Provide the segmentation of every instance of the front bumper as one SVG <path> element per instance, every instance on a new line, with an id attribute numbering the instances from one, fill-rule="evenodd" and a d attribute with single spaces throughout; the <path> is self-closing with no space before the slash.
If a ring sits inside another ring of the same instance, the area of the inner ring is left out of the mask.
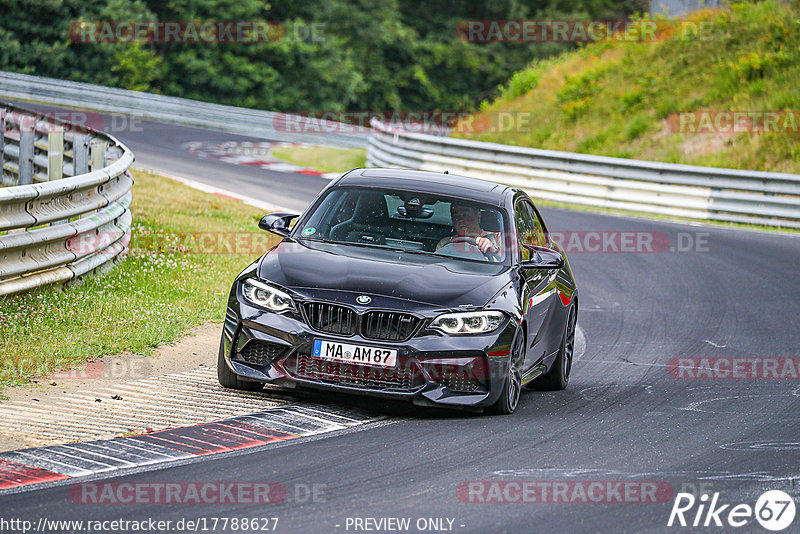
<path id="1" fill-rule="evenodd" d="M 402 342 L 382 342 L 363 338 L 357 334 L 346 337 L 315 331 L 300 317 L 271 313 L 232 298 L 229 304 L 224 325 L 222 346 L 224 361 L 233 372 L 245 379 L 265 382 L 286 387 L 302 387 L 405 400 L 424 406 L 483 407 L 493 404 L 501 393 L 507 371 L 508 355 L 517 324 L 509 319 L 498 329 L 488 334 L 468 336 L 450 336 L 424 329 L 428 321 L 409 340 Z M 398 350 L 397 367 L 389 368 L 326 361 L 311 357 L 314 339 Z"/>

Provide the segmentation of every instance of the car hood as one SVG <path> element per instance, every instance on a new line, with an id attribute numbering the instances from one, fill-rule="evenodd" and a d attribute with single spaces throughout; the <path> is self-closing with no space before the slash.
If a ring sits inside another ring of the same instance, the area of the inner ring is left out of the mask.
<path id="1" fill-rule="evenodd" d="M 508 266 L 465 261 L 379 249 L 308 241 L 301 243 L 287 240 L 282 242 L 262 257 L 258 269 L 258 276 L 262 279 L 296 291 L 311 298 L 322 298 L 339 301 L 352 299 L 336 298 L 337 293 L 351 297 L 355 294 L 373 297 L 372 306 L 388 305 L 390 301 L 405 301 L 405 307 L 416 303 L 441 308 L 454 308 L 464 305 L 483 306 L 510 281 Z"/>

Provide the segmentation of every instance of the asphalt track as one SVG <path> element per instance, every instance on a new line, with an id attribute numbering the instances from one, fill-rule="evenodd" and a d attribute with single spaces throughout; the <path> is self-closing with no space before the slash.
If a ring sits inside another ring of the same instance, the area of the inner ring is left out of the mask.
<path id="1" fill-rule="evenodd" d="M 212 159 L 203 159 L 190 156 L 185 148 L 185 144 L 196 140 L 208 143 L 262 141 L 266 140 L 187 127 L 162 124 L 144 121 L 130 131 L 121 132 L 116 136 L 130 147 L 136 156 L 136 167 L 148 169 L 170 175 L 175 175 L 232 191 L 244 196 L 253 197 L 286 209 L 303 210 L 314 196 L 328 181 L 317 176 L 276 172 L 254 167 L 238 166 Z"/>
<path id="2" fill-rule="evenodd" d="M 354 406 L 371 406 L 390 418 L 352 431 L 232 453 L 109 479 L 117 482 L 276 481 L 289 488 L 289 499 L 274 505 L 75 504 L 68 495 L 69 483 L 0 496 L 0 519 L 171 519 L 206 517 L 279 517 L 277 531 L 307 533 L 354 532 L 352 518 L 411 518 L 411 532 L 432 531 L 415 529 L 418 518 L 450 518 L 453 532 L 655 532 L 689 530 L 666 526 L 676 491 L 720 492 L 720 502 L 753 504 L 766 489 L 782 489 L 800 502 L 800 381 L 796 378 L 677 378 L 669 369 L 675 358 L 798 358 L 800 302 L 800 239 L 790 236 L 544 208 L 543 213 L 552 231 L 644 232 L 669 239 L 669 245 L 649 253 L 570 253 L 570 260 L 582 294 L 579 323 L 586 337 L 586 350 L 574 366 L 568 390 L 555 393 L 526 391 L 514 416 L 480 416 L 420 409 L 358 397 L 346 398 Z M 189 178 L 300 210 L 326 182 L 316 177 L 277 173 L 194 158 L 181 148 L 185 142 L 242 139 L 235 136 L 145 122 L 142 132 L 115 134 L 136 153 L 138 165 Z M 582 502 L 575 495 L 560 503 L 478 503 L 461 500 L 456 490 L 466 481 L 540 481 L 582 483 L 597 481 L 669 483 L 672 492 L 657 503 Z M 315 499 L 299 503 L 292 489 L 316 484 L 325 491 Z M 753 519 L 739 532 L 766 532 Z M 788 531 L 798 532 L 799 517 Z"/>

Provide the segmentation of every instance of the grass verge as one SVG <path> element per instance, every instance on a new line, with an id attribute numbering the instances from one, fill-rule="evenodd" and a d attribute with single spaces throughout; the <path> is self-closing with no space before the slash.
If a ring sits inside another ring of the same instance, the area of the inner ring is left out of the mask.
<path id="1" fill-rule="evenodd" d="M 77 366 L 98 357 L 126 352 L 146 355 L 159 345 L 174 341 L 190 329 L 210 320 L 223 320 L 231 280 L 245 267 L 276 242 L 275 238 L 257 229 L 261 211 L 233 200 L 195 190 L 166 178 L 142 172 L 134 172 L 133 203 L 134 226 L 132 230 L 131 252 L 105 276 L 88 278 L 82 283 L 66 287 L 51 286 L 0 299 L 0 388 L 26 383 L 32 379 Z"/>
<path id="2" fill-rule="evenodd" d="M 364 167 L 366 163 L 366 149 L 360 148 L 339 148 L 322 146 L 300 147 L 274 147 L 270 153 L 275 157 L 286 162 L 324 172 L 342 172 L 359 167 Z"/>

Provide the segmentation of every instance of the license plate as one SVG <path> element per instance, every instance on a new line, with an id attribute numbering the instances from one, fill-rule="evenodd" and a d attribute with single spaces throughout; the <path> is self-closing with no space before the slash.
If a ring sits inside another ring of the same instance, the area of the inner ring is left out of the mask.
<path id="1" fill-rule="evenodd" d="M 313 350 L 313 357 L 329 361 L 336 361 L 356 364 L 389 367 L 395 367 L 397 360 L 397 350 L 363 346 L 336 342 L 331 342 L 318 339 L 314 341 Z"/>

